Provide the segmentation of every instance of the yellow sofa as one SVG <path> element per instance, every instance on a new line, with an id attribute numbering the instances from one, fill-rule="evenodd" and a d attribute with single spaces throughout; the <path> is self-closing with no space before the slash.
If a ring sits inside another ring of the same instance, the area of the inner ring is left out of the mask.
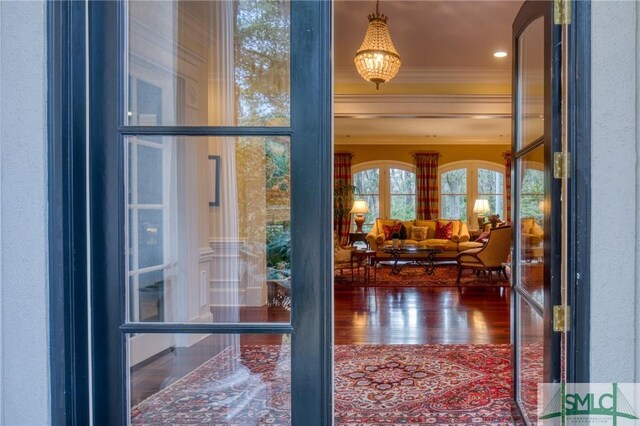
<path id="1" fill-rule="evenodd" d="M 460 251 L 481 247 L 481 243 L 471 242 L 467 224 L 459 220 L 444 219 L 430 220 L 418 220 L 402 221 L 394 219 L 382 219 L 378 218 L 366 238 L 371 250 L 381 251 L 386 246 L 392 245 L 392 240 L 386 238 L 383 228 L 384 225 L 393 226 L 399 223 L 403 224 L 407 233 L 407 238 L 402 242 L 405 246 L 428 247 L 435 247 L 440 248 L 444 251 L 437 255 L 438 258 L 455 258 Z M 438 221 L 445 225 L 453 221 L 452 231 L 452 235 L 450 239 L 435 239 L 436 223 Z"/>

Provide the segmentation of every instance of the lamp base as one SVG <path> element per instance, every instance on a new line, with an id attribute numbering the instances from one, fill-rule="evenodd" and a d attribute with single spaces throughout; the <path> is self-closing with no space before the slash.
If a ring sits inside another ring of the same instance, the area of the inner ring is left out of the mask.
<path id="1" fill-rule="evenodd" d="M 484 216 L 480 216 L 477 218 L 479 229 L 482 233 L 485 224 L 485 220 Z"/>
<path id="2" fill-rule="evenodd" d="M 365 219 L 363 215 L 361 214 L 357 214 L 354 220 L 356 224 L 357 227 L 356 232 L 359 233 L 363 233 L 363 229 L 362 228 L 365 221 Z"/>

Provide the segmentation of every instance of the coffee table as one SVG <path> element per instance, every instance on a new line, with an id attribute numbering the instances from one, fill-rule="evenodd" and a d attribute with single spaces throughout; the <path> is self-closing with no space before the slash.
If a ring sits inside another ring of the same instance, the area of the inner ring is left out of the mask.
<path id="1" fill-rule="evenodd" d="M 390 255 L 390 260 L 394 262 L 391 274 L 399 274 L 406 263 L 404 261 L 417 264 L 423 267 L 427 275 L 432 275 L 435 271 L 434 263 L 435 255 L 444 251 L 440 248 L 405 247 L 399 248 L 385 247 L 384 252 Z M 403 263 L 399 263 L 402 259 Z"/>

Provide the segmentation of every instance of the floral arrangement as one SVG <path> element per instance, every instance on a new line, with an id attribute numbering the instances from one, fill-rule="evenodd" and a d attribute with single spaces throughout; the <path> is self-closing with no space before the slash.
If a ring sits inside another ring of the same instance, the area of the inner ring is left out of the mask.
<path id="1" fill-rule="evenodd" d="M 500 215 L 498 214 L 494 214 L 488 217 L 488 221 L 491 223 L 491 227 L 494 228 L 500 223 Z"/>

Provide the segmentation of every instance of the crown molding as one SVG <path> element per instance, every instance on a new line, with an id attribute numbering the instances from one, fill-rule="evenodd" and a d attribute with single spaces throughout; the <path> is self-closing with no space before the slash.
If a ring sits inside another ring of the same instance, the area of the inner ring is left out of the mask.
<path id="1" fill-rule="evenodd" d="M 407 136 L 396 136 L 388 135 L 390 136 L 355 137 L 335 136 L 334 143 L 336 146 L 355 145 L 386 145 L 390 146 L 409 145 L 418 145 L 422 146 L 437 145 L 498 145 L 511 146 L 511 137 L 507 135 L 501 138 L 484 138 L 462 137 L 449 137 L 443 136 L 429 137 Z"/>
<path id="2" fill-rule="evenodd" d="M 511 118 L 511 95 L 459 95 L 455 94 L 441 95 L 392 95 L 364 94 L 362 95 L 334 95 L 334 117 L 339 118 L 467 118 Z"/>
<path id="3" fill-rule="evenodd" d="M 499 70 L 480 68 L 431 68 L 427 67 L 421 68 L 417 67 L 413 68 L 409 68 L 403 67 L 398 73 L 392 81 L 396 84 L 478 84 L 486 85 L 491 84 L 511 84 L 511 69 Z M 336 84 L 345 83 L 355 83 L 370 84 L 361 77 L 357 72 L 354 65 L 353 69 L 336 69 L 334 72 L 334 80 Z"/>

